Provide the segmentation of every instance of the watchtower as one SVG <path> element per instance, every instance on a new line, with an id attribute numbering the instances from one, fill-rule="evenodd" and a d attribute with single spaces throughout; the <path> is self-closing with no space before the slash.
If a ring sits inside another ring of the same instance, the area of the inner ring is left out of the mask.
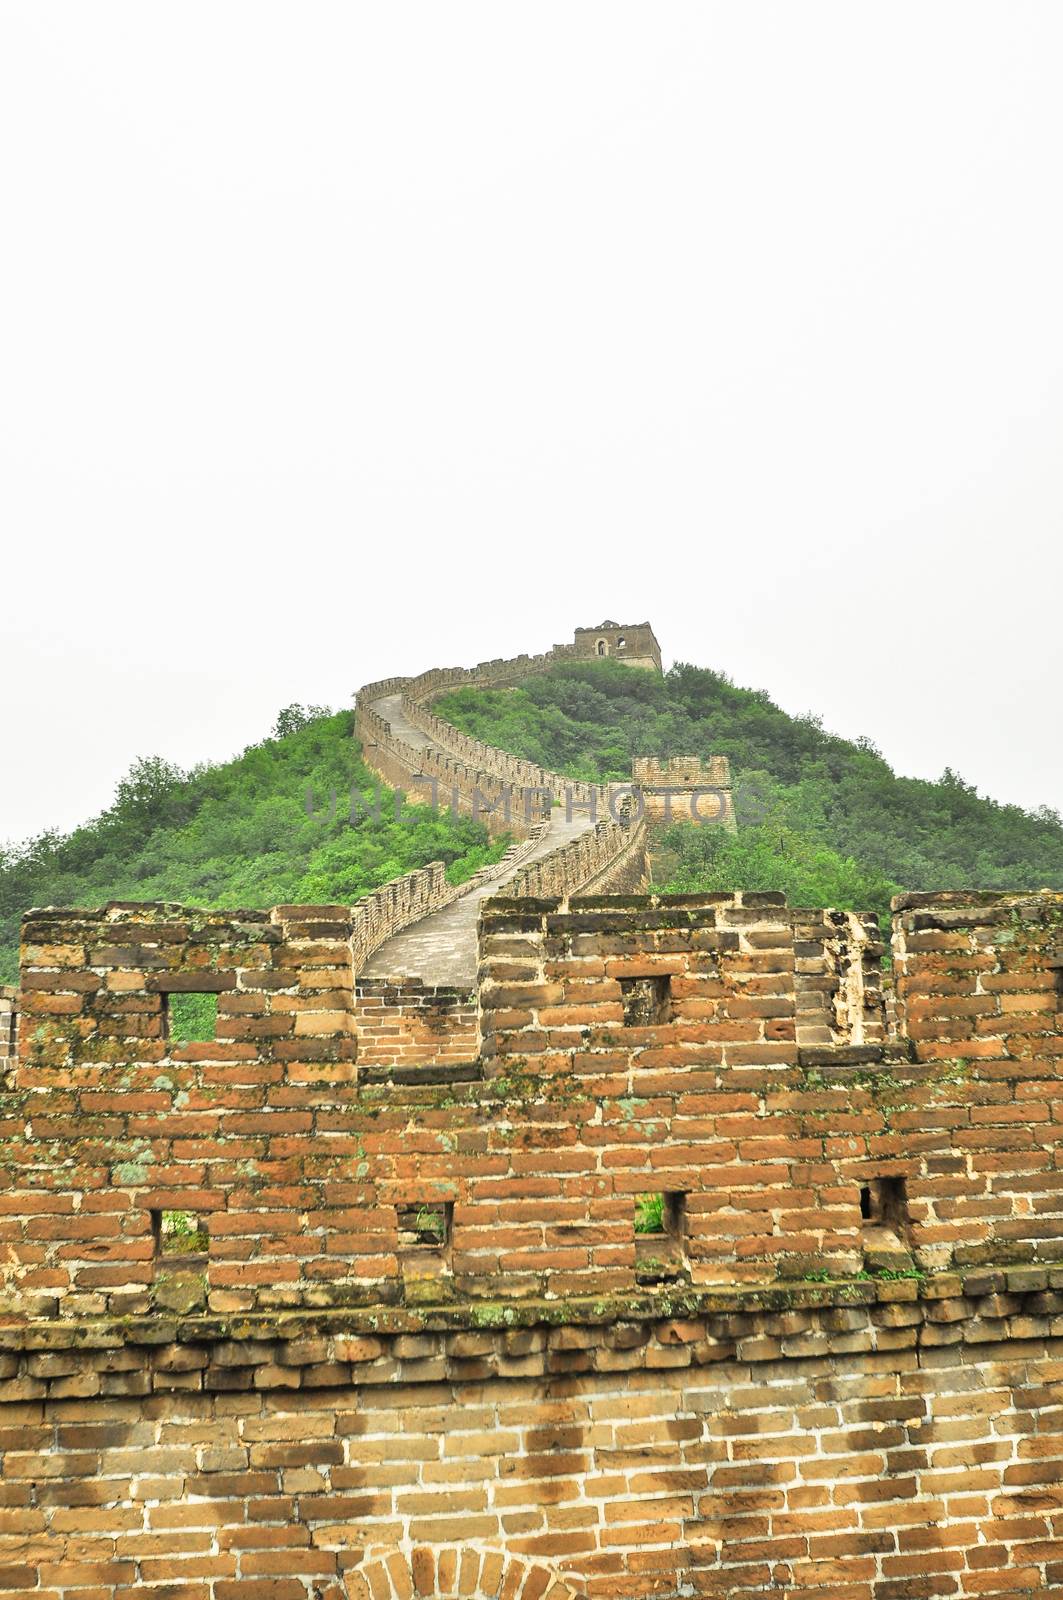
<path id="1" fill-rule="evenodd" d="M 660 647 L 649 622 L 623 625 L 608 619 L 596 627 L 575 629 L 574 641 L 576 656 L 590 659 L 614 659 L 628 665 L 659 672 L 663 671 Z"/>

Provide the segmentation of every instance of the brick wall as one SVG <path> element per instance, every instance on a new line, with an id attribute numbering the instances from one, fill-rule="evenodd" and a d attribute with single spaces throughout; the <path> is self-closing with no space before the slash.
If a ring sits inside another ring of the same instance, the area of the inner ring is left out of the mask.
<path id="1" fill-rule="evenodd" d="M 631 1292 L 649 1277 L 699 1284 L 775 1281 L 884 1263 L 919 1270 L 1063 1260 L 1056 1075 L 1060 1036 L 1055 998 L 1057 896 L 899 909 L 898 973 L 906 1038 L 868 1043 L 870 944 L 839 978 L 836 923 L 815 925 L 771 894 L 488 902 L 483 923 L 478 1003 L 483 1059 L 460 1085 L 432 1083 L 431 1070 L 473 1063 L 476 1018 L 466 995 L 355 979 L 348 907 L 282 907 L 271 913 L 194 913 L 176 908 L 112 907 L 102 913 L 36 913 L 26 920 L 21 1062 L 0 1156 L 7 1191 L 2 1270 L 9 1297 L 33 1293 L 100 1310 L 151 1305 L 160 1270 L 151 1216 L 180 1203 L 212 1219 L 201 1288 L 210 1305 L 308 1304 L 333 1291 L 401 1299 L 405 1288 L 396 1207 L 430 1198 L 454 1207 L 448 1274 L 455 1293 L 482 1298 Z M 218 995 L 217 1038 L 181 1047 L 165 1036 L 168 998 L 188 989 Z M 797 962 L 830 973 L 831 1043 L 801 1044 Z M 649 1265 L 634 1226 L 641 1195 L 669 1195 L 675 1214 Z M 409 1089 L 373 1084 L 369 1068 L 409 1071 Z"/>
<path id="2" fill-rule="evenodd" d="M 230 1326 L 218 1319 L 148 1327 L 43 1328 L 36 1340 L 9 1338 L 0 1359 L 0 1414 L 5 1506 L 0 1526 L 0 1572 L 7 1590 L 61 1600 L 141 1600 L 412 1600 L 412 1596 L 546 1597 L 550 1600 L 784 1595 L 790 1600 L 880 1600 L 1056 1594 L 1063 1583 L 1059 1290 L 968 1279 L 942 1284 L 933 1295 L 913 1282 L 863 1286 L 855 1298 L 810 1285 L 806 1301 L 772 1309 L 726 1301 L 672 1317 L 605 1319 L 593 1311 L 565 1322 L 460 1330 L 432 1313 L 394 1330 L 353 1314 L 339 1327 L 323 1317 Z"/>
<path id="3" fill-rule="evenodd" d="M 9 1071 L 13 1068 L 17 1051 L 18 1013 L 18 992 L 16 988 L 8 986 L 0 986 L 0 1086 L 6 1081 Z"/>
<path id="4" fill-rule="evenodd" d="M 773 895 L 722 895 L 551 903 L 494 901 L 485 914 L 481 996 L 485 1070 L 508 1079 L 516 1070 L 593 1085 L 596 1094 L 628 1103 L 627 1153 L 608 1158 L 615 1192 L 657 1189 L 684 1195 L 687 1263 L 695 1282 L 821 1269 L 856 1271 L 879 1242 L 910 1268 L 1063 1257 L 1063 1203 L 1055 1174 L 1061 1124 L 1054 1090 L 1061 1039 L 1055 998 L 1059 897 L 914 897 L 899 902 L 897 950 L 902 1035 L 884 1044 L 874 929 L 821 913 L 792 913 Z M 667 1013 L 652 1026 L 624 1024 L 624 985 L 655 978 L 669 988 Z M 825 1043 L 807 1010 L 799 1013 L 798 960 L 804 985 L 819 976 Z"/>
<path id="5" fill-rule="evenodd" d="M 359 1075 L 370 1067 L 426 1068 L 474 1062 L 479 1052 L 478 1006 L 475 993 L 448 986 L 429 986 L 414 978 L 398 976 L 392 979 L 362 977 L 356 983 L 355 1022 L 357 1030 Z"/>
<path id="6" fill-rule="evenodd" d="M 667 759 L 640 757 L 633 761 L 633 781 L 639 787 L 641 803 L 649 823 L 666 826 L 670 822 L 692 821 L 722 825 L 734 832 L 736 825 L 729 759 L 723 756 L 713 756 L 704 761 L 696 757 L 675 756 Z"/>
<path id="7" fill-rule="evenodd" d="M 909 895 L 895 907 L 899 1038 L 874 1040 L 877 947 L 870 923 L 788 909 L 778 895 L 645 896 L 488 902 L 482 923 L 479 998 L 483 1061 L 386 1067 L 355 1060 L 358 1009 L 350 907 L 283 907 L 266 914 L 115 905 L 97 913 L 31 913 L 24 926 L 21 1061 L 0 1107 L 0 1315 L 1 1584 L 55 1600 L 333 1600 L 464 1593 L 556 1600 L 776 1594 L 858 1600 L 1041 1594 L 1063 1587 L 1062 1401 L 1063 1297 L 1059 995 L 1063 895 Z M 166 1031 L 172 995 L 217 993 L 217 1038 L 180 1047 Z M 160 1217 L 194 1217 L 194 1252 L 170 1252 Z M 801 1042 L 815 992 L 831 1038 Z M 637 1227 L 644 1197 L 660 1195 L 661 1227 Z"/>

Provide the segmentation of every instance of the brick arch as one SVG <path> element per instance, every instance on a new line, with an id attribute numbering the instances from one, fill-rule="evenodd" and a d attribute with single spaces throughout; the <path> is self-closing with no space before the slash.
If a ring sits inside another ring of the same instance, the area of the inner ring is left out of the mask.
<path id="1" fill-rule="evenodd" d="M 419 1547 L 408 1555 L 396 1552 L 371 1559 L 347 1577 L 346 1600 L 453 1600 L 534 1600 L 585 1600 L 584 1596 L 543 1566 L 497 1552 L 462 1546 L 458 1547 Z"/>

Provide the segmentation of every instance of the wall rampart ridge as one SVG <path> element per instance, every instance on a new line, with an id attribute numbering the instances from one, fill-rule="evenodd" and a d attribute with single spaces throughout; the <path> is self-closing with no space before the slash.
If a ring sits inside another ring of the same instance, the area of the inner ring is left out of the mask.
<path id="1" fill-rule="evenodd" d="M 379 770 L 395 781 L 423 780 L 417 786 L 423 799 L 426 779 L 435 786 L 431 797 L 476 810 L 490 826 L 524 834 L 550 815 L 550 805 L 588 808 L 592 816 L 610 808 L 611 798 L 630 785 L 585 783 L 515 756 L 460 731 L 430 709 L 430 701 L 449 690 L 470 684 L 496 688 L 519 682 L 562 661 L 581 658 L 576 645 L 556 645 L 550 652 L 482 662 L 473 668 L 433 668 L 412 678 L 390 678 L 362 687 L 356 698 L 356 728 Z M 626 813 L 621 825 L 602 819 L 584 837 L 565 844 L 532 866 L 509 885 L 514 893 L 571 893 L 590 884 L 615 882 L 631 888 L 640 881 L 641 873 L 627 867 L 644 848 L 646 827 L 642 817 L 633 825 Z M 427 749 L 414 746 L 396 734 L 389 721 L 373 708 L 374 699 L 401 692 L 403 716 L 432 742 Z M 414 909 L 419 886 L 411 886 L 408 903 Z"/>
<path id="2" fill-rule="evenodd" d="M 624 801 L 621 822 L 601 819 L 593 827 L 546 855 L 521 868 L 504 887 L 506 897 L 565 897 L 593 886 L 607 870 L 615 866 L 622 855 L 638 852 L 644 847 L 645 819 L 632 820 Z"/>
<path id="3" fill-rule="evenodd" d="M 515 841 L 497 862 L 487 864 L 459 885 L 450 884 L 446 879 L 444 862 L 434 862 L 393 879 L 356 902 L 351 909 L 351 943 L 354 975 L 358 975 L 371 955 L 397 933 L 435 911 L 441 909 L 507 872 L 537 847 L 547 827 L 544 822 L 535 826 L 527 838 Z"/>
<path id="4" fill-rule="evenodd" d="M 575 653 L 572 647 L 557 647 L 544 655 L 483 663 L 471 669 L 434 669 L 408 681 L 402 693 L 404 715 L 416 726 L 447 749 L 471 761 L 500 780 L 524 788 L 548 788 L 556 803 L 565 803 L 566 796 L 583 803 L 607 804 L 610 786 L 590 784 L 547 769 L 464 734 L 428 709 L 431 700 L 453 689 L 469 685 L 481 687 L 504 687 L 550 668 L 560 660 L 571 659 Z"/>

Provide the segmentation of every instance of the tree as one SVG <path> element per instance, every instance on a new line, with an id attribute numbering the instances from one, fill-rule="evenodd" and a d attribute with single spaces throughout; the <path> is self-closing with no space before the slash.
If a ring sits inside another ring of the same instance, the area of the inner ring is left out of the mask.
<path id="1" fill-rule="evenodd" d="M 285 738 L 297 732 L 315 720 L 331 715 L 329 708 L 316 705 L 305 706 L 298 703 L 293 703 L 278 712 L 272 735 L 275 738 Z"/>

